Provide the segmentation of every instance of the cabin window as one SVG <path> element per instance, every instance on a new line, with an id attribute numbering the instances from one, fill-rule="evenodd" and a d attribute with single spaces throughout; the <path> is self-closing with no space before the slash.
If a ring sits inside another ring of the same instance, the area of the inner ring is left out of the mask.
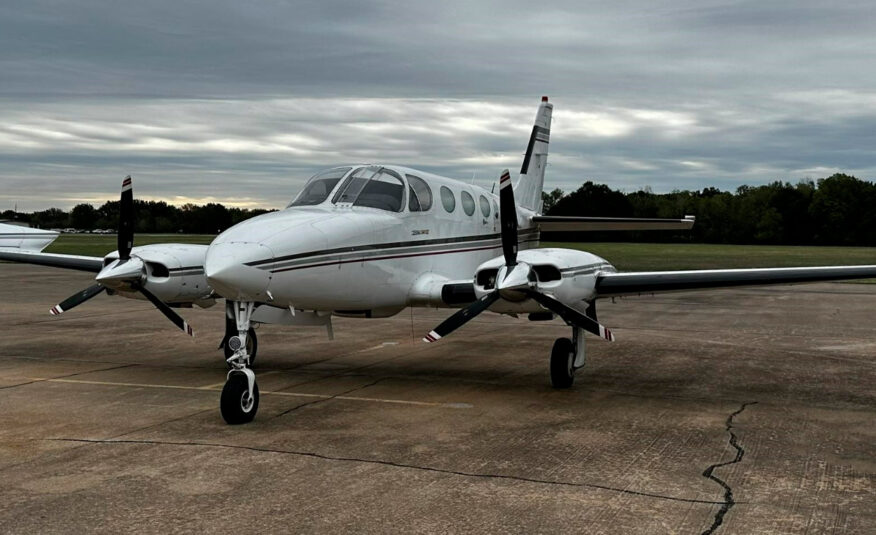
<path id="1" fill-rule="evenodd" d="M 328 196 L 340 180 L 344 176 L 351 170 L 351 167 L 341 167 L 323 171 L 315 175 L 309 179 L 302 190 L 288 206 L 310 206 L 320 204 L 326 200 Z"/>
<path id="2" fill-rule="evenodd" d="M 474 214 L 475 208 L 475 203 L 473 197 L 467 191 L 461 191 L 461 204 L 464 211 L 466 215 L 470 216 Z"/>
<path id="3" fill-rule="evenodd" d="M 380 167 L 371 166 L 359 169 L 349 176 L 333 199 L 334 203 L 351 203 L 355 206 L 367 207 L 396 212 L 402 211 L 404 196 L 404 183 L 399 175 L 393 171 Z"/>
<path id="4" fill-rule="evenodd" d="M 413 212 L 418 211 L 428 211 L 432 205 L 432 191 L 426 182 L 422 179 L 416 176 L 410 175 L 406 175 L 409 186 L 409 211 Z"/>
<path id="5" fill-rule="evenodd" d="M 489 218 L 491 209 L 490 203 L 485 196 L 481 195 L 479 198 L 480 207 L 484 218 Z"/>
<path id="6" fill-rule="evenodd" d="M 455 197 L 453 193 L 450 189 L 445 186 L 441 186 L 440 193 L 442 204 L 445 210 L 449 213 L 455 211 L 456 202 Z"/>

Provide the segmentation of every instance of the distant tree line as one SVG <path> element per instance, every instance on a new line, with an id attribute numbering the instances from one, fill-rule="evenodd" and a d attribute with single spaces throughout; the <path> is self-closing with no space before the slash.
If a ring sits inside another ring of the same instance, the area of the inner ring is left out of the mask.
<path id="1" fill-rule="evenodd" d="M 619 232 L 587 233 L 544 233 L 544 241 L 684 241 L 704 243 L 820 245 L 859 245 L 876 246 L 876 184 L 843 174 L 836 174 L 828 178 L 797 183 L 777 182 L 761 186 L 740 186 L 734 193 L 709 187 L 699 191 L 675 191 L 663 194 L 641 191 L 626 193 L 589 181 L 573 192 L 567 194 L 557 189 L 543 195 L 545 213 L 549 215 L 677 218 L 694 214 L 697 219 L 692 231 Z M 244 220 L 270 210 L 230 208 L 217 204 L 173 206 L 161 201 L 135 201 L 138 232 L 165 233 L 177 232 L 214 234 Z M 82 230 L 116 229 L 118 225 L 118 201 L 110 201 L 97 208 L 89 204 L 78 204 L 69 213 L 56 208 L 26 214 L 7 211 L 0 214 L 0 219 L 24 221 L 41 228 L 74 228 Z"/>
<path id="2" fill-rule="evenodd" d="M 231 208 L 215 203 L 203 205 L 185 204 L 181 206 L 172 205 L 159 201 L 145 201 L 135 200 L 136 231 L 146 233 L 183 233 L 214 234 L 222 231 L 239 222 L 271 210 Z M 109 201 L 97 208 L 90 204 L 77 204 L 69 213 L 57 208 L 29 213 L 17 213 L 7 211 L 0 214 L 0 219 L 27 222 L 32 226 L 46 229 L 53 228 L 71 228 L 88 231 L 99 229 L 118 230 L 119 201 Z"/>
<path id="3" fill-rule="evenodd" d="M 815 182 L 808 180 L 797 183 L 777 182 L 761 186 L 741 186 L 733 193 L 709 187 L 700 191 L 676 191 L 664 194 L 655 194 L 649 191 L 626 193 L 589 181 L 572 193 L 566 194 L 559 190 L 543 194 L 545 214 L 560 216 L 594 216 L 679 218 L 689 214 L 697 217 L 692 231 L 678 232 L 671 231 L 583 233 L 570 237 L 577 241 L 686 241 L 703 243 L 876 246 L 876 184 L 843 174 L 837 174 Z M 569 233 L 543 235 L 545 241 L 570 239 Z"/>

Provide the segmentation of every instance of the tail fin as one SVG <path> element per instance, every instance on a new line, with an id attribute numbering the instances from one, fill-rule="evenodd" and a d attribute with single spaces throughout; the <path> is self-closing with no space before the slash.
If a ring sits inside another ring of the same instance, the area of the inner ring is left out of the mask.
<path id="1" fill-rule="evenodd" d="M 526 208 L 537 213 L 541 210 L 544 176 L 547 160 L 552 110 L 553 106 L 548 101 L 548 97 L 544 96 L 537 113 L 519 176 L 514 188 L 514 194 L 519 206 Z"/>

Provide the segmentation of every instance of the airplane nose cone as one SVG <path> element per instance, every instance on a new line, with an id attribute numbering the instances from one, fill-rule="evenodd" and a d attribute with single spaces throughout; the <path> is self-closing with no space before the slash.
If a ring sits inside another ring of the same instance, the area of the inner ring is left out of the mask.
<path id="1" fill-rule="evenodd" d="M 257 262 L 273 258 L 273 253 L 269 248 L 259 243 L 238 241 L 211 244 L 207 251 L 205 265 L 205 272 L 208 283 L 217 293 L 228 299 L 242 301 L 268 301 L 267 292 L 271 277 L 271 272 L 259 268 Z"/>

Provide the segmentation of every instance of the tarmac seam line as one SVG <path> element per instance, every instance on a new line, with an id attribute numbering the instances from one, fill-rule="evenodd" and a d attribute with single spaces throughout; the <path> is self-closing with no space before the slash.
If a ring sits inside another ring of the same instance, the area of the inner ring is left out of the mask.
<path id="1" fill-rule="evenodd" d="M 126 364 L 112 367 L 93 370 L 89 370 L 55 377 L 45 378 L 31 378 L 29 381 L 12 385 L 0 386 L 0 390 L 9 389 L 33 384 L 43 382 L 62 382 L 63 379 L 90 373 L 95 373 L 104 371 L 108 371 L 136 366 L 136 364 Z"/>
<path id="2" fill-rule="evenodd" d="M 724 500 L 721 504 L 722 506 L 716 514 L 710 527 L 704 531 L 702 535 L 712 535 L 722 524 L 725 516 L 733 506 L 737 503 L 734 499 L 732 489 L 726 482 L 714 475 L 714 470 L 718 468 L 738 463 L 743 459 L 746 450 L 739 444 L 737 435 L 733 431 L 733 422 L 734 418 L 743 412 L 747 407 L 759 403 L 756 401 L 743 403 L 737 410 L 730 414 L 726 420 L 725 428 L 729 435 L 729 445 L 733 447 L 736 451 L 735 457 L 729 461 L 714 464 L 710 466 L 704 471 L 702 475 L 720 485 L 724 490 Z"/>
<path id="3" fill-rule="evenodd" d="M 38 440 L 86 443 L 105 445 L 115 445 L 120 444 L 137 445 L 199 447 L 233 449 L 264 453 L 298 456 L 330 461 L 372 464 L 403 469 L 409 469 L 479 479 L 495 479 L 537 484 L 578 488 L 585 488 L 615 492 L 630 495 L 686 503 L 713 505 L 722 505 L 726 502 L 720 501 L 685 498 L 626 489 L 596 484 L 548 480 L 503 474 L 493 474 L 469 472 L 376 459 L 334 456 L 313 452 L 204 442 L 187 442 L 152 440 L 134 440 L 94 439 L 59 437 Z"/>
<path id="4" fill-rule="evenodd" d="M 325 402 L 363 390 L 382 382 L 385 378 L 379 378 L 371 382 L 327 397 L 306 402 L 300 404 L 292 407 L 274 416 L 272 419 L 278 418 L 286 415 L 303 407 Z"/>

